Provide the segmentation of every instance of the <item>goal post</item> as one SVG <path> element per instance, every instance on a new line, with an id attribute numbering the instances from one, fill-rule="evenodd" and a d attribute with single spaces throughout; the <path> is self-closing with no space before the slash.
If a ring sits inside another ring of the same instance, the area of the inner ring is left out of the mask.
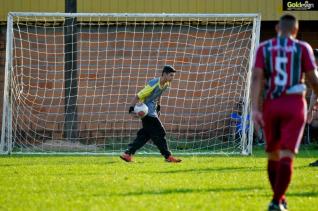
<path id="1" fill-rule="evenodd" d="M 250 94 L 249 90 L 254 52 L 259 40 L 260 14 L 164 14 L 92 13 L 50 13 L 14 12 L 8 14 L 7 29 L 5 79 L 0 153 L 110 153 L 114 154 L 121 153 L 134 138 L 141 125 L 140 120 L 131 118 L 127 113 L 131 101 L 138 91 L 144 87 L 149 80 L 160 76 L 163 65 L 172 65 L 177 72 L 169 90 L 161 96 L 161 120 L 166 130 L 168 144 L 173 153 L 186 154 L 252 154 L 253 129 L 250 113 Z M 75 54 L 70 61 L 65 53 L 66 40 L 70 40 L 66 31 L 74 18 L 72 46 Z M 138 153 L 159 153 L 150 140 Z M 67 96 L 69 92 L 66 84 L 76 84 L 72 89 L 76 96 Z M 72 68 L 65 68 L 67 62 L 73 63 Z M 72 101 L 66 100 L 72 97 L 77 100 Z M 71 138 L 67 134 L 73 134 L 77 134 Z M 64 109 L 69 106 L 75 109 Z"/>

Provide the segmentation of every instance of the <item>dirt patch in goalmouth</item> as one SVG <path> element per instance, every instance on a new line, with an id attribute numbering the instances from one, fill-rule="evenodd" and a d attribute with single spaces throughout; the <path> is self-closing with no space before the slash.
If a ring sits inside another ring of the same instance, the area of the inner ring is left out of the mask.
<path id="1" fill-rule="evenodd" d="M 39 144 L 35 145 L 33 149 L 39 150 L 42 151 L 46 151 L 65 152 L 91 152 L 100 151 L 100 149 L 95 145 L 86 145 L 79 142 L 72 142 L 60 140 L 49 140 Z"/>

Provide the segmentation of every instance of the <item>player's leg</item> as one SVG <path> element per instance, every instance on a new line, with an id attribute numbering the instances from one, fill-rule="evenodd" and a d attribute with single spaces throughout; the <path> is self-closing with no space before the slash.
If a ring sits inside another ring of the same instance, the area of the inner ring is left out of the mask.
<path id="1" fill-rule="evenodd" d="M 128 149 L 125 152 L 132 155 L 136 153 L 135 152 L 146 144 L 150 138 L 150 136 L 149 136 L 144 128 L 142 128 L 137 132 L 137 136 L 135 140 L 131 143 L 128 145 Z"/>
<path id="2" fill-rule="evenodd" d="M 171 155 L 171 153 L 168 148 L 167 142 L 164 136 L 152 136 L 152 138 L 151 138 L 156 146 L 157 146 L 161 154 L 165 157 L 165 161 L 169 162 L 178 163 L 176 162 L 181 162 L 182 160 Z"/>
<path id="3" fill-rule="evenodd" d="M 268 164 L 267 168 L 268 176 L 271 186 L 273 192 L 275 195 L 275 188 L 276 182 L 278 179 L 279 168 L 280 160 L 280 151 L 278 150 L 275 151 L 267 153 L 268 157 Z M 274 210 L 282 210 L 287 209 L 287 204 L 285 198 L 284 194 L 281 201 L 277 200 L 274 199 L 274 196 L 268 207 L 268 209 L 269 211 Z"/>
<path id="4" fill-rule="evenodd" d="M 293 160 L 294 155 L 291 151 L 287 150 L 283 150 L 281 151 L 277 151 L 274 153 L 269 153 L 269 164 L 275 160 L 275 164 L 276 171 L 272 172 L 276 175 L 272 175 L 275 179 L 271 180 L 271 184 L 274 194 L 273 198 L 269 206 L 268 210 L 287 210 L 287 203 L 285 195 L 286 190 L 290 182 L 292 170 L 292 166 L 290 162 L 291 161 Z M 282 159 L 279 158 L 282 157 Z M 270 178 L 270 173 L 269 176 Z"/>
<path id="5" fill-rule="evenodd" d="M 160 135 L 152 135 L 151 138 L 153 142 L 157 147 L 162 155 L 166 158 L 168 158 L 171 154 L 171 153 L 168 148 L 167 142 L 164 136 Z"/>
<path id="6" fill-rule="evenodd" d="M 279 152 L 277 149 L 276 151 L 270 152 L 267 153 L 268 157 L 267 170 L 268 175 L 268 179 L 269 179 L 272 190 L 274 193 L 274 188 L 275 186 L 277 173 L 278 169 L 279 159 Z"/>
<path id="7" fill-rule="evenodd" d="M 267 166 L 267 172 L 272 191 L 274 192 L 276 182 L 278 173 L 279 157 L 279 147 L 280 131 L 278 128 L 280 127 L 280 123 L 277 116 L 278 116 L 277 110 L 275 105 L 275 101 L 267 101 L 264 105 L 263 110 L 263 114 L 265 125 L 263 129 L 266 143 L 266 150 L 268 159 Z M 283 208 L 282 204 L 273 200 L 272 200 L 268 206 L 268 210 L 282 210 Z"/>
<path id="8" fill-rule="evenodd" d="M 316 119 L 314 122 L 313 120 L 309 126 L 310 132 L 310 136 L 314 139 L 318 137 L 318 122 Z M 318 167 L 318 160 L 314 161 L 309 164 L 309 166 L 314 167 Z"/>
<path id="9" fill-rule="evenodd" d="M 274 193 L 274 187 L 276 182 L 276 178 L 278 169 L 279 159 L 279 144 L 280 132 L 278 128 L 280 127 L 279 122 L 277 118 L 277 111 L 275 105 L 273 105 L 274 101 L 269 101 L 264 103 L 263 114 L 265 125 L 264 129 L 263 127 L 265 137 L 266 145 L 266 150 L 268 158 L 267 167 L 267 171 L 268 177 L 271 187 Z"/>
<path id="10" fill-rule="evenodd" d="M 164 128 L 162 124 L 158 118 L 153 118 L 152 120 L 152 124 L 148 126 L 150 136 L 154 143 L 156 145 L 160 152 L 165 158 L 167 162 L 181 162 L 181 159 L 174 158 L 169 150 L 166 139 L 165 138 L 166 133 Z"/>
<path id="11" fill-rule="evenodd" d="M 300 96 L 287 96 L 284 100 L 284 104 L 278 107 L 281 109 L 281 127 L 280 148 L 280 152 L 278 170 L 274 191 L 274 195 L 273 199 L 281 203 L 285 203 L 285 194 L 290 183 L 292 177 L 293 171 L 293 160 L 295 155 L 298 151 L 299 146 L 303 135 L 306 119 L 306 115 L 307 111 L 306 106 L 307 106 L 305 100 Z"/>
<path id="12" fill-rule="evenodd" d="M 288 150 L 280 150 L 279 155 L 278 169 L 277 173 L 276 182 L 274 188 L 274 192 L 273 201 L 282 204 L 285 209 L 287 209 L 287 203 L 285 195 L 287 189 L 290 183 L 292 175 L 293 169 L 293 160 L 295 155 L 292 151 Z"/>
<path id="13" fill-rule="evenodd" d="M 285 204 L 285 208 L 286 207 L 286 203 L 285 194 L 289 185 L 290 184 L 293 172 L 293 162 L 295 155 L 295 154 L 298 150 L 298 146 L 301 140 L 301 138 L 300 137 L 298 141 L 292 138 L 284 139 L 286 140 L 290 140 L 289 145 L 290 146 L 286 146 L 283 142 L 282 145 L 282 150 L 280 150 L 278 169 L 278 172 L 275 185 L 274 191 L 274 195 L 273 199 L 282 203 Z M 299 129 L 301 130 L 297 135 L 295 134 L 296 138 L 300 133 L 301 135 L 303 130 Z M 283 135 L 282 139 L 285 136 Z M 296 143 L 297 144 L 292 144 L 292 143 Z M 291 149 L 286 149 L 289 148 Z"/>
<path id="14" fill-rule="evenodd" d="M 318 167 L 318 160 L 315 161 L 309 164 L 309 166 L 314 167 Z"/>
<path id="15" fill-rule="evenodd" d="M 144 128 L 142 128 L 137 132 L 137 136 L 136 138 L 133 142 L 128 145 L 128 149 L 120 156 L 120 158 L 128 162 L 131 162 L 132 160 L 132 155 L 134 155 L 136 151 L 145 145 L 150 138 L 150 136 L 149 136 Z"/>
<path id="16" fill-rule="evenodd" d="M 166 133 L 164 128 L 162 124 L 158 118 L 151 118 L 151 124 L 147 125 L 148 127 L 146 128 L 150 131 L 148 131 L 152 140 L 159 150 L 162 155 L 166 158 L 168 158 L 171 154 L 171 153 L 168 148 L 167 142 L 165 138 Z"/>

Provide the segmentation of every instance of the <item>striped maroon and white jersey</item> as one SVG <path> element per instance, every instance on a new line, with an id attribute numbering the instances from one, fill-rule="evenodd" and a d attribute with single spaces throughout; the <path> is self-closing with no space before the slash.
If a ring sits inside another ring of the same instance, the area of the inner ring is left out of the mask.
<path id="1" fill-rule="evenodd" d="M 265 88 L 265 99 L 273 99 L 279 97 L 292 87 L 303 83 L 302 78 L 302 73 L 316 69 L 315 59 L 312 48 L 308 43 L 287 37 L 278 37 L 266 41 L 261 43 L 257 49 L 255 61 L 254 68 L 260 68 L 264 73 L 266 81 Z"/>

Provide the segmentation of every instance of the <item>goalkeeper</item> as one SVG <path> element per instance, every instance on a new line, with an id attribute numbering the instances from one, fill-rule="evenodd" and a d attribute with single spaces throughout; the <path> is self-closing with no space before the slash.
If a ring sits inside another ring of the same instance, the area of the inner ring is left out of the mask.
<path id="1" fill-rule="evenodd" d="M 133 113 L 135 104 L 140 101 L 144 103 L 148 106 L 148 114 L 142 118 L 142 127 L 137 133 L 137 137 L 133 142 L 128 145 L 128 149 L 119 157 L 127 162 L 132 162 L 132 155 L 134 155 L 136 151 L 145 145 L 149 139 L 152 139 L 153 143 L 157 146 L 161 154 L 165 157 L 165 161 L 170 162 L 181 162 L 181 160 L 173 157 L 167 146 L 167 142 L 165 138 L 166 132 L 159 119 L 160 111 L 160 102 L 159 104 L 161 94 L 168 88 L 173 78 L 176 71 L 173 67 L 169 66 L 164 66 L 161 77 L 150 80 L 143 90 L 141 90 L 133 100 L 129 109 L 129 114 Z"/>

